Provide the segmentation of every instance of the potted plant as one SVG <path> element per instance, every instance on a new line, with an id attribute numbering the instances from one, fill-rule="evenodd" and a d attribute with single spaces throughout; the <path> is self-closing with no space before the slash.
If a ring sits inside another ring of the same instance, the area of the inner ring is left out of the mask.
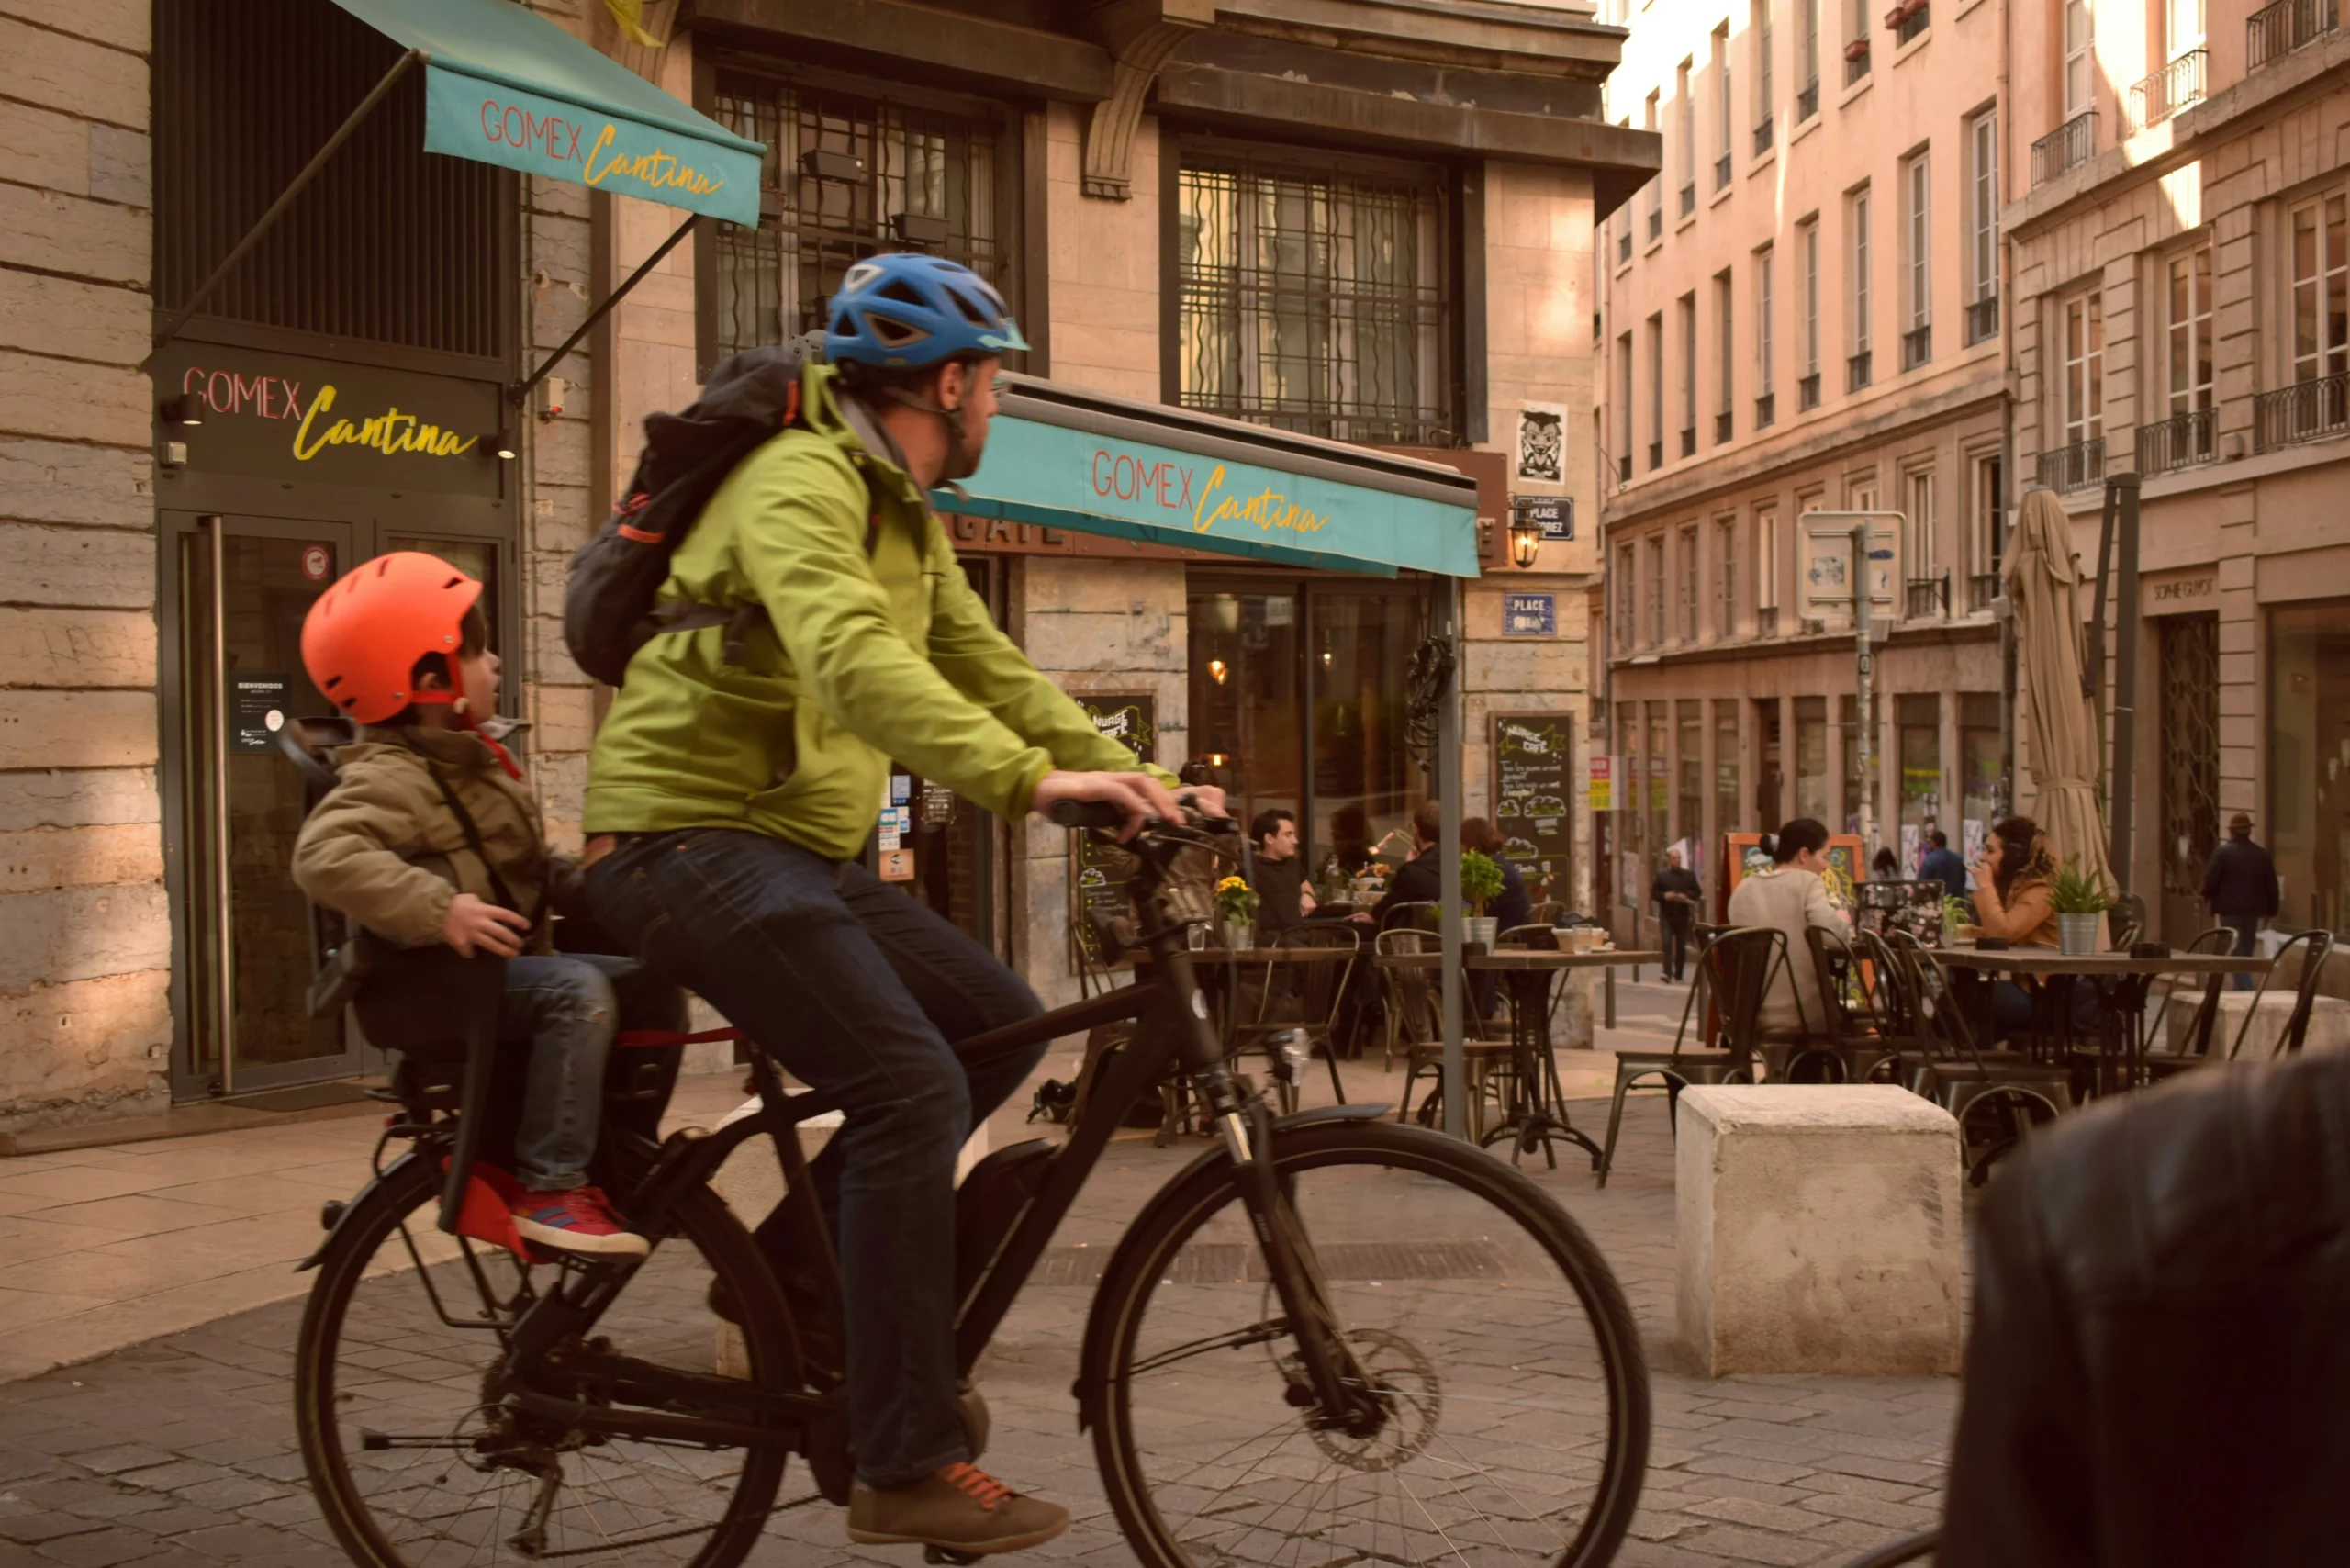
<path id="1" fill-rule="evenodd" d="M 1972 946 L 1978 934 L 1972 907 L 1965 900 L 1953 896 L 1946 896 L 1942 902 L 1942 917 L 1945 936 L 1954 946 Z"/>
<path id="2" fill-rule="evenodd" d="M 2098 917 L 2111 908 L 2116 899 L 2101 874 L 2083 870 L 2075 858 L 2068 857 L 2057 869 L 2051 884 L 2052 903 L 2058 922 L 2061 952 L 2067 956 L 2087 956 L 2096 951 Z"/>
<path id="3" fill-rule="evenodd" d="M 1259 896 L 1240 876 L 1233 875 L 1222 879 L 1214 889 L 1214 907 L 1225 946 L 1237 952 L 1255 946 L 1255 914 L 1259 906 Z"/>
<path id="4" fill-rule="evenodd" d="M 1461 854 L 1459 872 L 1460 895 L 1470 913 L 1463 921 L 1463 941 L 1483 944 L 1489 951 L 1495 943 L 1497 920 L 1485 914 L 1486 906 L 1504 890 L 1500 865 L 1484 852 L 1471 849 Z"/>

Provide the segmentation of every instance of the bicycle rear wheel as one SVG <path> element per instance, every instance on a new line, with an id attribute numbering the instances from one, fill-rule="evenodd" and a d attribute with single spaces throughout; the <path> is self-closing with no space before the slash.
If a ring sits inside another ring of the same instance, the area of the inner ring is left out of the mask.
<path id="1" fill-rule="evenodd" d="M 1449 1562 L 1461 1568 L 1585 1568 L 1611 1559 L 1636 1506 L 1649 1438 L 1647 1378 L 1637 1331 L 1612 1274 L 1582 1229 L 1525 1175 L 1479 1151 L 1434 1134 L 1385 1123 L 1340 1122 L 1281 1132 L 1275 1162 L 1335 1317 L 1387 1414 L 1379 1432 L 1363 1438 L 1311 1427 L 1312 1397 L 1240 1194 L 1241 1175 L 1219 1159 L 1201 1162 L 1146 1208 L 1107 1271 L 1089 1330 L 1083 1397 L 1106 1489 L 1144 1568 L 1319 1564 L 1361 1558 L 1397 1563 Z"/>
<path id="2" fill-rule="evenodd" d="M 353 1562 L 366 1568 L 452 1568 L 565 1558 L 619 1568 L 733 1568 L 757 1540 L 786 1467 L 782 1451 L 568 1433 L 516 1414 L 488 1385 L 502 1367 L 509 1324 L 564 1275 L 558 1265 L 529 1266 L 500 1248 L 457 1241 L 436 1229 L 437 1161 L 406 1159 L 348 1213 L 326 1250 L 296 1345 L 296 1416 L 303 1456 L 325 1518 Z M 671 1371 L 742 1377 L 764 1387 L 796 1386 L 800 1371 L 787 1310 L 753 1240 L 712 1192 L 696 1188 L 674 1206 L 674 1221 L 593 1329 L 608 1351 Z M 714 1280 L 751 1309 L 722 1361 L 721 1324 L 706 1305 Z"/>

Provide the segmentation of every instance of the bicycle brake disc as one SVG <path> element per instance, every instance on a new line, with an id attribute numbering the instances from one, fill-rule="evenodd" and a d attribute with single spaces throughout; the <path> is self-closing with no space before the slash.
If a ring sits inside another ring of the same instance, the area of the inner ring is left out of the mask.
<path id="1" fill-rule="evenodd" d="M 1394 1469 L 1426 1450 L 1436 1433 L 1442 1405 L 1440 1381 L 1431 1362 L 1410 1340 L 1387 1329 L 1367 1328 L 1351 1331 L 1347 1338 L 1359 1363 L 1371 1379 L 1371 1392 L 1387 1416 L 1377 1432 L 1359 1439 L 1338 1429 L 1307 1423 L 1308 1433 L 1318 1449 L 1334 1462 L 1359 1472 L 1378 1473 Z M 1293 1351 L 1278 1358 L 1284 1376 L 1302 1385 L 1306 1376 L 1301 1360 Z"/>

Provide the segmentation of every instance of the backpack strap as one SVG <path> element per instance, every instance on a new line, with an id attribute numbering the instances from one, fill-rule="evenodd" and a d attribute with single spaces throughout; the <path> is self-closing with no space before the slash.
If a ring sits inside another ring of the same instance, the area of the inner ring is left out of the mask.
<path id="1" fill-rule="evenodd" d="M 517 913 L 524 913 L 487 852 L 476 821 L 460 800 L 441 770 L 428 763 L 427 767 L 448 807 L 458 822 L 468 846 L 481 862 L 489 879 L 494 896 L 500 905 Z M 543 899 L 541 908 L 532 911 L 527 917 L 534 929 L 543 907 Z"/>

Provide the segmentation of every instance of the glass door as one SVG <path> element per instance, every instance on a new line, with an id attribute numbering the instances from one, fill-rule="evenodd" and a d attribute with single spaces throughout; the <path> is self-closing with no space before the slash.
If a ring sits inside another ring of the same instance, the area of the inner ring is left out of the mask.
<path id="1" fill-rule="evenodd" d="M 179 680 L 167 744 L 178 787 L 179 890 L 186 980 L 186 1045 L 176 1077 L 182 1094 L 233 1094 L 357 1072 L 358 1046 L 339 1019 L 312 1020 L 305 1000 L 322 949 L 339 935 L 340 925 L 306 901 L 289 875 L 292 850 L 308 806 L 303 775 L 276 745 L 285 720 L 333 711 L 303 673 L 300 628 L 309 606 L 352 562 L 352 528 L 346 524 L 206 516 L 166 518 L 167 558 L 173 579 Z"/>

